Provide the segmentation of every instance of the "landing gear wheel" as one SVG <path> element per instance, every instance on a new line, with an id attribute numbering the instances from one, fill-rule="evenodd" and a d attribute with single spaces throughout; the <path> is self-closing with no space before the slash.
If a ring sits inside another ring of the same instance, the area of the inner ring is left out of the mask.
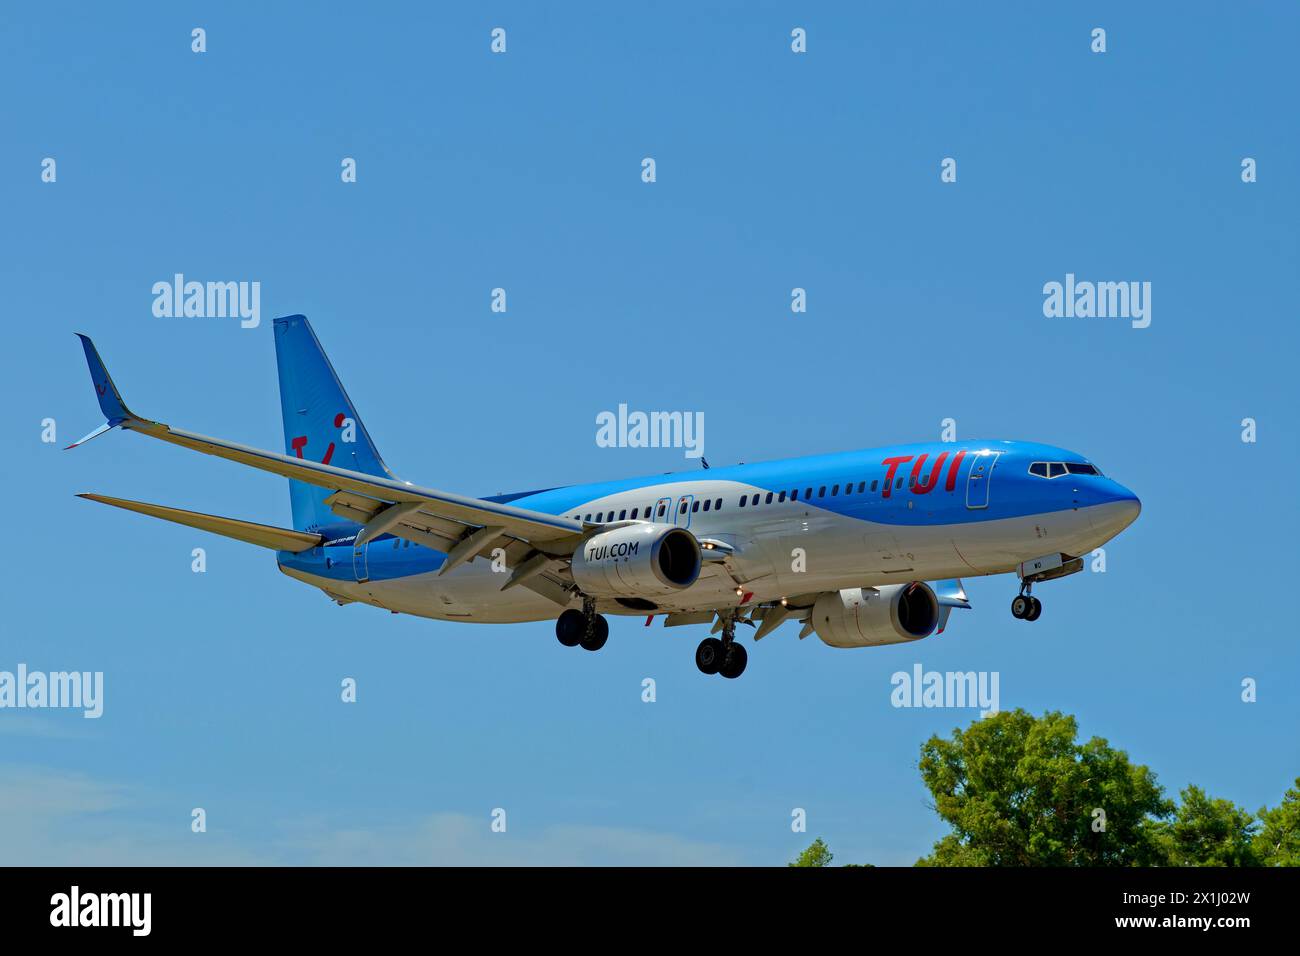
<path id="1" fill-rule="evenodd" d="M 586 621 L 582 612 L 572 608 L 562 612 L 556 622 L 556 636 L 560 643 L 567 647 L 574 647 L 579 645 L 586 628 Z"/>
<path id="2" fill-rule="evenodd" d="M 747 652 L 743 646 L 733 642 L 726 646 L 721 666 L 718 671 L 724 678 L 735 679 L 743 673 L 747 664 Z"/>
<path id="3" fill-rule="evenodd" d="M 695 656 L 697 668 L 703 673 L 707 675 L 717 674 L 722 666 L 724 655 L 724 649 L 722 641 L 711 637 L 703 640 L 697 649 Z"/>
<path id="4" fill-rule="evenodd" d="M 595 614 L 593 621 L 593 625 L 580 641 L 581 646 L 588 651 L 598 651 L 604 646 L 608 638 L 609 630 L 607 619 L 603 615 Z"/>
<path id="5" fill-rule="evenodd" d="M 1038 619 L 1042 611 L 1042 605 L 1040 600 L 1033 597 L 1029 597 L 1030 606 L 1023 618 L 1027 621 L 1034 621 Z"/>
<path id="6" fill-rule="evenodd" d="M 1031 602 L 1035 600 L 1030 597 L 1022 594 L 1017 596 L 1013 601 L 1011 605 L 1011 613 L 1014 618 L 1019 619 L 1025 619 L 1027 616 L 1032 606 Z"/>

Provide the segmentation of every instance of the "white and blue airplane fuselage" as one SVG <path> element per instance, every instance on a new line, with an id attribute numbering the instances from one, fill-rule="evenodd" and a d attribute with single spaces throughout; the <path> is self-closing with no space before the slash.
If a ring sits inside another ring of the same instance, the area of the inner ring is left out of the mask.
<path id="1" fill-rule="evenodd" d="M 389 473 L 304 316 L 275 320 L 286 450 L 282 455 L 182 431 L 134 415 L 127 409 L 89 339 L 81 337 L 107 422 L 83 441 L 118 426 L 290 478 L 293 530 L 91 494 L 84 497 L 273 548 L 283 573 L 322 590 L 339 603 L 356 602 L 431 619 L 503 624 L 556 618 L 560 642 L 598 650 L 609 632 L 604 614 L 662 617 L 667 625 L 713 623 L 721 638 L 706 637 L 695 657 L 700 670 L 735 677 L 745 668 L 745 650 L 734 639 L 736 623 L 752 624 L 759 638 L 792 619 L 833 647 L 860 647 L 911 641 L 942 631 L 952 607 L 968 607 L 960 577 L 1016 572 L 1021 582 L 1012 615 L 1034 621 L 1042 610 L 1032 585 L 1080 570 L 1082 558 L 1128 527 L 1141 511 L 1137 497 L 1076 452 L 1038 443 L 996 440 L 911 444 L 478 498 L 419 488 Z"/>

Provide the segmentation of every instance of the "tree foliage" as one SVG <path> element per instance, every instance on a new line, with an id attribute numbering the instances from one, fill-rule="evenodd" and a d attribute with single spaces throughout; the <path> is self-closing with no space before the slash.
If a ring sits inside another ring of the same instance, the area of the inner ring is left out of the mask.
<path id="1" fill-rule="evenodd" d="M 1097 736 L 1080 744 L 1075 718 L 1055 711 L 1036 717 L 1020 709 L 993 715 L 947 737 L 932 736 L 922 747 L 919 768 L 937 813 L 952 828 L 918 866 L 1300 866 L 1300 777 L 1276 807 L 1252 814 L 1229 800 L 1211 797 L 1194 784 L 1182 790 L 1178 804 L 1167 799 L 1153 772 Z M 789 866 L 829 866 L 834 855 L 819 837 Z"/>
<path id="2" fill-rule="evenodd" d="M 1180 792 L 1181 801 L 1173 820 L 1158 826 L 1166 865 L 1183 866 L 1257 866 L 1260 862 L 1254 841 L 1259 822 L 1255 816 L 1228 800 L 1208 797 L 1201 788 L 1191 785 Z"/>
<path id="3" fill-rule="evenodd" d="M 1263 808 L 1257 813 L 1262 826 L 1254 839 L 1256 855 L 1263 865 L 1286 866 L 1300 866 L 1300 778 L 1296 778 L 1293 787 L 1284 794 L 1281 804 L 1273 809 Z"/>
<path id="4" fill-rule="evenodd" d="M 830 866 L 833 859 L 833 855 L 824 841 L 819 836 L 793 861 L 787 865 L 791 867 L 825 867 Z"/>
<path id="5" fill-rule="evenodd" d="M 1024 865 L 1042 866 L 1155 865 L 1164 861 L 1157 822 L 1175 811 L 1148 767 L 1131 764 L 1126 753 L 1095 737 L 1085 743 L 1076 742 L 1077 725 L 1073 717 L 1053 711 L 1038 719 L 1020 709 L 993 715 L 946 739 L 934 735 L 922 748 L 921 773 L 938 813 L 953 828 L 919 864 L 943 866 Z"/>

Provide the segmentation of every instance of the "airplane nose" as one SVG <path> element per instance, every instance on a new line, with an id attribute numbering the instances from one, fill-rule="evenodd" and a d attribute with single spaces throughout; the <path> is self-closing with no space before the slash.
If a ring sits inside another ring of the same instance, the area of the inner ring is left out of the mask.
<path id="1" fill-rule="evenodd" d="M 1091 510 L 1091 523 L 1096 530 L 1106 535 L 1108 539 L 1118 534 L 1134 522 L 1141 512 L 1141 502 L 1135 494 L 1122 486 L 1116 485 L 1115 493 L 1109 496 L 1108 500 L 1094 506 Z"/>

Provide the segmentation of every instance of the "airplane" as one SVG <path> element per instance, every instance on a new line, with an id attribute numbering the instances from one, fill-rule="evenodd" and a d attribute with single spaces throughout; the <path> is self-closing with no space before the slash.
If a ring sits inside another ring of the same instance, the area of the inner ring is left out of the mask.
<path id="1" fill-rule="evenodd" d="M 1033 586 L 1079 572 L 1085 555 L 1125 530 L 1140 514 L 1139 498 L 1078 453 L 1049 445 L 1007 440 L 918 443 L 476 498 L 414 485 L 389 472 L 306 317 L 293 314 L 273 321 L 285 441 L 284 454 L 199 435 L 138 416 L 129 410 L 90 338 L 78 332 L 105 422 L 68 449 L 120 428 L 288 478 L 293 525 L 291 529 L 95 494 L 78 496 L 272 549 L 280 571 L 325 593 L 340 605 L 358 602 L 394 612 L 447 621 L 506 623 L 554 619 L 559 643 L 596 652 L 607 642 L 608 615 L 662 617 L 664 626 L 713 625 L 694 655 L 700 672 L 735 679 L 746 669 L 748 653 L 735 634 L 740 623 L 751 627 L 756 642 L 789 620 L 836 649 L 909 643 L 944 631 L 953 608 L 971 608 L 961 577 L 1015 573 L 1020 583 L 1010 610 L 1014 618 L 1034 622 L 1043 610 Z"/>

